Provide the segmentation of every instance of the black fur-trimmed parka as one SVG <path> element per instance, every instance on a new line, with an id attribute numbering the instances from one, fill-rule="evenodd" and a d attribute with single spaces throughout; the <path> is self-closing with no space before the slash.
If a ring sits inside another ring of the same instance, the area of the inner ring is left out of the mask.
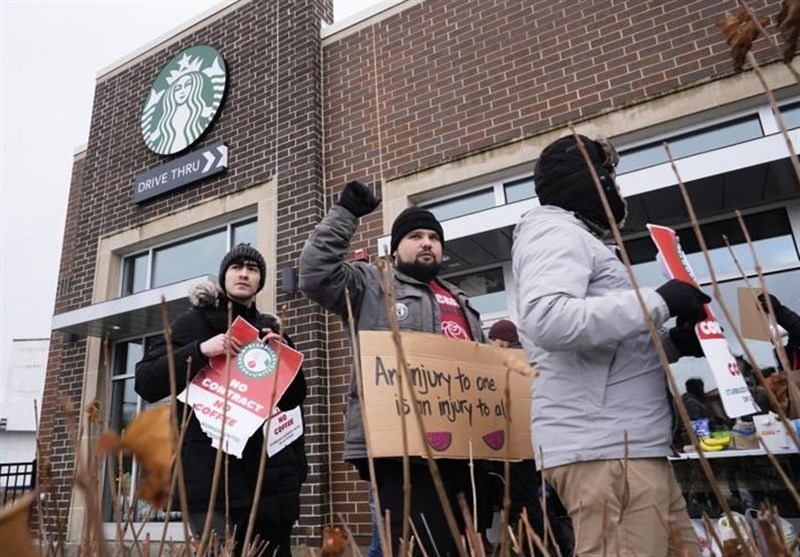
<path id="1" fill-rule="evenodd" d="M 171 325 L 178 394 L 186 388 L 186 370 L 189 365 L 189 381 L 210 364 L 200 350 L 200 343 L 228 329 L 227 298 L 212 282 L 196 285 L 190 294 L 192 308 L 175 320 Z M 299 517 L 301 484 L 305 481 L 308 469 L 303 435 L 299 439 L 267 459 L 259 506 L 258 523 L 291 523 Z M 210 437 L 203 432 L 193 413 L 188 422 L 182 449 L 183 474 L 190 512 L 207 511 L 217 450 L 212 447 Z M 253 499 L 263 444 L 263 428 L 258 428 L 246 445 L 242 459 L 224 453 L 221 474 L 227 470 L 228 499 L 231 510 L 249 513 Z M 149 348 L 135 369 L 135 391 L 149 402 L 156 402 L 170 396 L 169 374 L 167 349 L 164 337 L 159 337 Z M 277 316 L 259 312 L 254 304 L 249 308 L 232 302 L 232 319 L 240 316 L 258 329 L 269 328 L 280 334 L 280 322 Z M 306 383 L 302 369 L 277 404 L 280 409 L 286 411 L 301 405 L 306 397 Z M 221 476 L 214 508 L 225 511 L 225 482 Z M 182 416 L 184 404 L 178 402 L 178 417 Z M 178 499 L 175 495 L 173 508 L 179 510 Z M 293 347 L 291 340 L 284 335 L 288 345 Z"/>

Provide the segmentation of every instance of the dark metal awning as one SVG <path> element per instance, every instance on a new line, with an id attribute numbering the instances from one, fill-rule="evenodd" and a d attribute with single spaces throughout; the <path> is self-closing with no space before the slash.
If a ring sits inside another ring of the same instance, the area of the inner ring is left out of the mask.
<path id="1" fill-rule="evenodd" d="M 201 282 L 216 280 L 210 274 L 199 277 L 103 302 L 78 309 L 54 315 L 52 321 L 52 330 L 66 332 L 84 336 L 116 338 L 126 338 L 155 333 L 163 329 L 161 306 L 162 296 L 166 304 L 169 321 L 190 307 L 188 293 L 193 286 Z"/>

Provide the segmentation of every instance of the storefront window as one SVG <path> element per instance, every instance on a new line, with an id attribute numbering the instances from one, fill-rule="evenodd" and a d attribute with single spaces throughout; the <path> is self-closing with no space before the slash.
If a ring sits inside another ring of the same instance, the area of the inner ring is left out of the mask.
<path id="1" fill-rule="evenodd" d="M 620 162 L 617 169 L 618 175 L 655 165 L 664 163 L 668 161 L 667 154 L 662 145 L 665 141 L 669 144 L 673 157 L 677 159 L 730 146 L 739 143 L 761 137 L 763 133 L 758 114 L 669 138 L 645 145 L 620 152 Z"/>
<path id="2" fill-rule="evenodd" d="M 536 196 L 534 182 L 532 177 L 522 179 L 513 181 L 504 184 L 504 187 L 506 203 L 512 203 L 532 198 Z"/>
<path id="3" fill-rule="evenodd" d="M 450 219 L 491 208 L 495 206 L 495 201 L 493 189 L 486 189 L 463 196 L 424 206 L 429 210 L 441 221 Z"/>
<path id="4" fill-rule="evenodd" d="M 113 350 L 112 389 L 110 423 L 113 430 L 120 433 L 127 427 L 140 411 L 152 405 L 145 402 L 134 391 L 135 366 L 144 356 L 144 345 L 156 337 L 151 337 L 146 340 L 140 339 L 130 340 L 117 343 Z M 108 463 L 109 469 L 105 475 L 104 506 L 105 521 L 114 521 L 115 506 L 112 501 L 114 491 L 117 491 L 118 498 L 117 502 L 122 522 L 162 521 L 165 517 L 163 511 L 153 509 L 148 503 L 139 500 L 136 496 L 138 479 L 141 472 L 135 460 L 128 454 L 119 458 L 109 458 Z M 112 490 L 109 481 L 114 481 L 116 489 Z M 155 404 L 166 404 L 167 400 Z"/>
<path id="5" fill-rule="evenodd" d="M 483 315 L 491 314 L 508 311 L 506 292 L 502 266 L 466 274 L 446 277 L 446 279 L 464 291 L 468 296 L 473 307 Z"/>
<path id="6" fill-rule="evenodd" d="M 181 243 L 154 250 L 153 257 L 153 274 L 152 287 L 157 287 L 193 277 L 209 274 L 216 276 L 221 258 L 226 252 L 227 246 L 225 229 L 192 239 Z"/>
<path id="7" fill-rule="evenodd" d="M 128 295 L 192 278 L 208 274 L 216 276 L 220 260 L 231 246 L 241 243 L 256 245 L 257 227 L 256 218 L 231 224 L 181 241 L 153 248 L 147 251 L 126 257 L 123 262 L 122 296 Z"/>

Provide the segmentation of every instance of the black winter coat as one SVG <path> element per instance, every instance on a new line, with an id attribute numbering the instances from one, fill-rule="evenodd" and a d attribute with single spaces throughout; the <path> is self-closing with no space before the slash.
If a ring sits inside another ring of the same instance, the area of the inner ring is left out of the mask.
<path id="1" fill-rule="evenodd" d="M 187 362 L 190 362 L 189 381 L 208 365 L 208 359 L 200 352 L 200 343 L 227 330 L 227 299 L 223 293 L 209 283 L 195 288 L 190 296 L 193 307 L 171 324 L 178 394 L 186 387 Z M 307 463 L 303 436 L 267 460 L 259 505 L 258 522 L 263 523 L 284 523 L 297 520 L 300 509 L 300 489 L 307 476 Z M 212 447 L 210 437 L 203 432 L 193 412 L 188 422 L 182 449 L 183 475 L 190 511 L 207 511 L 217 450 Z M 241 459 L 224 453 L 215 509 L 225 510 L 225 488 L 224 475 L 228 469 L 228 501 L 232 510 L 243 510 L 249 513 L 253 499 L 263 443 L 262 427 L 248 441 Z M 154 402 L 170 396 L 168 361 L 165 339 L 161 337 L 156 340 L 136 367 L 135 378 L 135 391 L 147 401 Z M 259 329 L 267 327 L 279 333 L 280 325 L 277 316 L 260 313 L 253 305 L 250 309 L 233 302 L 233 319 L 240 316 Z M 281 410 L 289 410 L 301 405 L 306 395 L 306 383 L 302 369 L 277 404 Z M 178 417 L 182 416 L 184 405 L 178 401 Z M 180 509 L 176 494 L 173 508 Z M 284 335 L 289 345 L 293 347 L 291 341 Z"/>

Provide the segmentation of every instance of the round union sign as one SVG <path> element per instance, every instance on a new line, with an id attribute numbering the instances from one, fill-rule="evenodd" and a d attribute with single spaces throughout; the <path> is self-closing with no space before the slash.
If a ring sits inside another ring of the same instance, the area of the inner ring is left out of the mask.
<path id="1" fill-rule="evenodd" d="M 193 144 L 207 129 L 218 112 L 225 92 L 227 72 L 224 59 L 216 49 L 205 44 L 184 49 L 166 64 L 151 85 L 144 102 L 140 121 L 142 137 L 148 148 L 162 156 L 177 153 Z"/>

